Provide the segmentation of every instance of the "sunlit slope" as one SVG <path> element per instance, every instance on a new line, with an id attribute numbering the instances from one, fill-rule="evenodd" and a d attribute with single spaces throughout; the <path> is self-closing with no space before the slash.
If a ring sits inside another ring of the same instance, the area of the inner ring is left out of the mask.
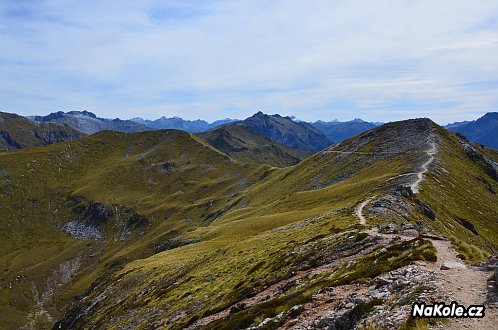
<path id="1" fill-rule="evenodd" d="M 184 242 L 169 242 L 183 231 L 208 224 L 215 219 L 218 211 L 238 198 L 238 194 L 259 179 L 266 169 L 262 167 L 237 163 L 190 134 L 178 131 L 161 131 L 132 134 L 104 132 L 73 142 L 0 154 L 0 206 L 1 210 L 0 237 L 4 253 L 0 259 L 1 273 L 0 323 L 9 328 L 15 328 L 35 319 L 50 324 L 50 316 L 58 317 L 64 305 L 86 290 L 99 274 L 111 272 L 130 260 L 150 255 Z M 78 240 L 64 232 L 64 226 L 70 221 L 97 229 L 103 237 L 99 240 Z"/>
<path id="2" fill-rule="evenodd" d="M 2 281 L 11 281 L 21 269 L 25 277 L 12 292 L 7 290 L 1 305 L 18 314 L 2 313 L 2 317 L 16 325 L 29 320 L 22 314 L 33 310 L 32 285 L 34 274 L 40 274 L 35 282 L 39 292 L 43 291 L 49 277 L 62 263 L 80 256 L 81 263 L 72 281 L 56 289 L 56 301 L 49 300 L 41 305 L 56 318 L 64 307 L 67 313 L 60 323 L 61 327 L 132 328 L 201 326 L 217 329 L 243 327 L 275 315 L 307 300 L 322 287 L 338 285 L 377 275 L 415 260 L 433 258 L 430 243 L 422 240 L 385 246 L 375 238 L 363 232 L 355 210 L 359 204 L 369 201 L 363 211 L 367 227 L 390 224 L 399 228 L 409 226 L 423 234 L 442 235 L 452 239 L 463 256 L 470 260 L 481 259 L 497 248 L 497 184 L 490 159 L 496 160 L 496 151 L 470 145 L 426 118 L 388 124 L 332 146 L 291 167 L 281 169 L 237 162 L 196 137 L 176 131 L 149 132 L 129 135 L 107 132 L 67 144 L 13 153 L 19 156 L 0 156 L 5 195 L 2 206 L 10 212 L 3 236 L 13 252 L 1 259 L 5 271 Z M 304 278 L 289 290 L 260 302 L 243 313 L 229 316 L 226 322 L 213 316 L 281 281 L 324 266 L 331 267 L 316 275 Z M 101 240 L 76 240 L 61 230 L 70 219 L 82 223 L 98 221 Z M 95 203 L 113 212 L 103 221 L 94 217 Z M 426 166 L 416 195 L 409 191 Z M 86 290 L 85 294 L 69 307 L 70 298 Z M 60 256 L 48 248 L 54 246 L 65 253 Z M 380 259 L 376 256 L 384 248 L 389 252 Z M 478 234 L 473 233 L 464 219 L 473 224 Z M 429 157 L 434 145 L 438 152 Z M 24 297 L 24 305 L 18 304 L 20 297 Z M 42 207 L 33 208 L 33 200 Z"/>
<path id="3" fill-rule="evenodd" d="M 358 219 L 355 214 L 355 207 L 366 198 L 394 195 L 400 182 L 392 179 L 404 173 L 414 171 L 424 159 L 426 140 L 436 132 L 436 125 L 426 119 L 391 124 L 329 148 L 290 168 L 268 171 L 259 183 L 244 192 L 236 202 L 220 212 L 216 220 L 185 235 L 186 239 L 200 240 L 194 244 L 163 252 L 149 258 L 130 263 L 123 270 L 104 281 L 67 315 L 62 325 L 78 327 L 89 324 L 98 327 L 111 327 L 126 326 L 142 328 L 151 325 L 178 328 L 195 322 L 258 292 L 268 285 L 289 277 L 293 272 L 318 266 L 334 255 L 334 245 L 344 238 L 340 233 L 349 231 L 347 242 L 370 240 L 365 236 L 357 237 Z M 269 314 L 292 306 L 297 300 L 278 299 L 272 302 L 273 306 Z M 407 200 L 412 212 L 406 222 L 422 220 L 425 216 L 415 209 L 416 201 Z M 393 220 L 382 215 L 371 215 L 372 224 L 386 223 Z M 329 274 L 321 285 L 347 275 L 336 269 L 335 275 Z M 320 285 L 309 282 L 305 288 L 303 298 L 318 289 Z M 242 323 L 248 325 L 262 314 L 257 312 Z M 393 264 L 381 264 L 383 272 L 397 265 Z M 415 253 L 411 253 L 412 258 L 424 258 Z M 397 141 L 401 135 L 407 139 L 402 142 Z M 418 137 L 419 143 L 409 142 Z M 382 270 L 372 267 L 374 273 Z M 372 275 L 367 271 L 360 276 Z"/>

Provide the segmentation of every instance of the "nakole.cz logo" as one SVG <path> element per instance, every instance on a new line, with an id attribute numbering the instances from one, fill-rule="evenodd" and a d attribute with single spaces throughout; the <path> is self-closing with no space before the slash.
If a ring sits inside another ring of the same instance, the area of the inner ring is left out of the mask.
<path id="1" fill-rule="evenodd" d="M 485 306 L 481 305 L 471 305 L 467 308 L 461 305 L 454 301 L 453 301 L 448 305 L 441 303 L 435 303 L 431 305 L 426 304 L 422 302 L 416 302 L 412 305 L 412 309 L 411 313 L 412 317 L 429 318 L 483 318 L 485 315 Z"/>

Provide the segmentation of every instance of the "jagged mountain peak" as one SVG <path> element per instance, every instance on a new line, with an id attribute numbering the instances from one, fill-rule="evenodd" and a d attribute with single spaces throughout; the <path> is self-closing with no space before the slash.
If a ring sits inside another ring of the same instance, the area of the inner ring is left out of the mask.
<path id="1" fill-rule="evenodd" d="M 302 151 L 318 151 L 330 145 L 330 141 L 321 131 L 310 124 L 305 122 L 296 122 L 288 117 L 283 117 L 277 114 L 273 115 L 266 115 L 260 111 L 254 115 L 237 123 L 248 127 L 257 133 L 277 142 Z"/>

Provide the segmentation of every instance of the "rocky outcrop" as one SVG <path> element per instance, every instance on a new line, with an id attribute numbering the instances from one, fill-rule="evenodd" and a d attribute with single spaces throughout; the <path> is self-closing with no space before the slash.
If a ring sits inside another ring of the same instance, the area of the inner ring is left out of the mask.
<path id="1" fill-rule="evenodd" d="M 88 205 L 81 203 L 83 199 L 79 197 L 72 197 L 73 202 L 79 203 L 73 210 L 74 218 L 63 226 L 63 231 L 73 236 L 78 239 L 102 239 L 104 236 L 99 227 L 108 221 L 114 213 L 101 204 L 96 202 L 92 202 Z"/>
<path id="2" fill-rule="evenodd" d="M 92 225 L 97 227 L 102 224 L 108 221 L 113 214 L 113 212 L 105 207 L 99 203 L 94 202 L 89 205 L 84 215 L 84 221 L 86 225 Z"/>
<path id="3" fill-rule="evenodd" d="M 158 253 L 168 250 L 174 249 L 179 247 L 188 245 L 196 243 L 200 241 L 199 239 L 187 239 L 183 240 L 177 239 L 173 239 L 165 242 L 161 244 L 156 247 L 155 252 Z"/>
<path id="4" fill-rule="evenodd" d="M 460 223 L 467 229 L 476 235 L 480 235 L 479 234 L 476 228 L 472 222 L 466 219 L 459 219 Z"/>
<path id="5" fill-rule="evenodd" d="M 448 260 L 444 260 L 441 266 L 440 267 L 441 270 L 461 269 L 465 268 L 466 267 L 464 264 L 457 262 Z"/>
<path id="6" fill-rule="evenodd" d="M 417 200 L 418 205 L 419 204 L 422 214 L 423 214 L 429 218 L 429 219 L 434 220 L 436 219 L 436 214 L 428 205 L 423 202 L 419 200 Z"/>

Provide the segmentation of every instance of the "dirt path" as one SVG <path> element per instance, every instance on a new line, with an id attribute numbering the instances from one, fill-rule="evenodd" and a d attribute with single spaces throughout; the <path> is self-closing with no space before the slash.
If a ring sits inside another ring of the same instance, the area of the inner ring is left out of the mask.
<path id="1" fill-rule="evenodd" d="M 343 151 L 329 150 L 325 150 L 321 152 L 324 154 L 332 153 L 343 154 L 350 154 L 369 155 L 394 155 L 398 154 L 415 153 L 415 152 L 406 151 L 404 152 L 371 152 L 351 151 Z"/>
<path id="2" fill-rule="evenodd" d="M 434 329 L 452 329 L 459 330 L 463 329 L 490 330 L 498 329 L 498 309 L 486 303 L 487 293 L 488 279 L 493 275 L 493 271 L 485 271 L 476 267 L 463 264 L 462 260 L 458 258 L 456 253 L 453 249 L 450 241 L 442 240 L 429 239 L 437 250 L 437 262 L 424 264 L 419 266 L 425 268 L 438 274 L 443 281 L 442 290 L 443 295 L 449 298 L 448 305 L 452 300 L 466 307 L 473 305 L 486 305 L 486 314 L 484 318 L 480 319 L 450 319 L 449 324 L 439 325 L 432 328 Z M 363 214 L 363 208 L 370 202 L 370 198 L 359 204 L 356 212 L 361 224 L 366 225 L 366 220 Z M 446 270 L 441 270 L 441 266 L 446 260 L 462 266 Z M 392 238 L 393 234 L 386 234 L 380 233 L 375 228 L 367 231 L 371 234 L 376 234 L 386 238 Z M 411 239 L 412 237 L 398 235 L 403 240 Z"/>
<path id="3" fill-rule="evenodd" d="M 424 177 L 424 174 L 427 173 L 428 169 L 430 165 L 434 160 L 437 152 L 437 146 L 435 142 L 431 142 L 431 148 L 427 151 L 426 152 L 428 156 L 429 154 L 429 159 L 424 163 L 422 164 L 421 169 L 417 174 L 417 179 L 411 186 L 411 188 L 414 193 L 418 193 L 419 192 L 419 188 L 418 188 Z"/>
<path id="4" fill-rule="evenodd" d="M 486 316 L 482 319 L 451 319 L 449 324 L 441 325 L 433 328 L 457 329 L 455 330 L 466 329 L 498 329 L 498 311 L 495 306 L 491 306 L 486 302 L 487 294 L 487 280 L 493 275 L 493 271 L 485 271 L 473 266 L 465 265 L 461 268 L 455 268 L 447 270 L 440 270 L 441 264 L 445 261 L 449 261 L 462 263 L 453 249 L 449 241 L 440 241 L 432 240 L 433 245 L 436 246 L 438 262 L 426 265 L 428 269 L 432 269 L 442 277 L 443 281 L 442 291 L 451 299 L 447 303 L 454 300 L 460 304 L 467 307 L 471 305 L 486 305 Z"/>
<path id="5" fill-rule="evenodd" d="M 357 216 L 360 220 L 360 224 L 365 225 L 366 225 L 366 220 L 364 216 L 363 215 L 363 208 L 373 199 L 368 199 L 364 201 L 357 206 L 355 212 Z"/>

